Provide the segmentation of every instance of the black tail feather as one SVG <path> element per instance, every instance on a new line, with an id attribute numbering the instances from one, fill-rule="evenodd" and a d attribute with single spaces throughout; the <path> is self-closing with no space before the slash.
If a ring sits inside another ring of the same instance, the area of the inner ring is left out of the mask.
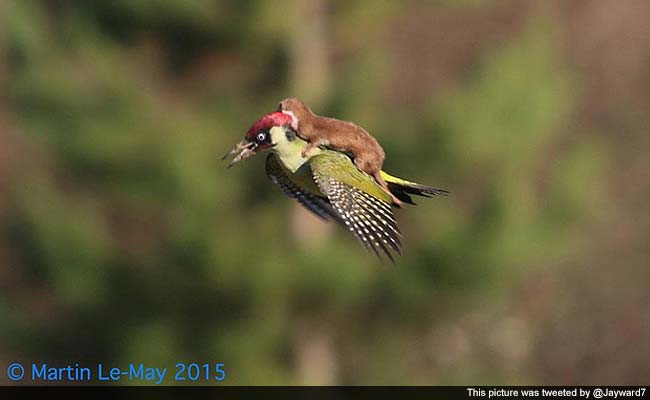
<path id="1" fill-rule="evenodd" d="M 388 182 L 388 188 L 398 199 L 406 203 L 414 205 L 415 204 L 410 195 L 416 195 L 424 197 L 432 197 L 438 195 L 448 195 L 449 193 L 447 190 L 435 188 L 417 184 L 402 185 L 396 183 Z"/>

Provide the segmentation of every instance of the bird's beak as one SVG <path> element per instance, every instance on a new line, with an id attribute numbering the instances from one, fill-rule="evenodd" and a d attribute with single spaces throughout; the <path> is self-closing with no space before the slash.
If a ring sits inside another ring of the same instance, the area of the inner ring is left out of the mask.
<path id="1" fill-rule="evenodd" d="M 255 154 L 255 149 L 257 148 L 257 144 L 254 142 L 250 142 L 243 140 L 235 146 L 226 154 L 221 158 L 224 160 L 230 157 L 233 157 L 229 164 L 227 168 L 230 168 L 234 164 L 251 156 Z"/>

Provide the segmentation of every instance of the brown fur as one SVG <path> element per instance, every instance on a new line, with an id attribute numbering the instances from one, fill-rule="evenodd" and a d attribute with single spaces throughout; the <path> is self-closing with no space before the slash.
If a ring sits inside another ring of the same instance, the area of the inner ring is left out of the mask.
<path id="1" fill-rule="evenodd" d="M 308 106 L 296 98 L 289 98 L 281 101 L 278 110 L 292 112 L 298 120 L 298 134 L 310 141 L 307 147 L 303 152 L 303 156 L 314 148 L 322 145 L 342 151 L 350 152 L 354 157 L 354 163 L 361 170 L 374 177 L 383 190 L 390 195 L 394 203 L 399 206 L 403 203 L 393 195 L 388 188 L 380 173 L 385 157 L 384 151 L 376 139 L 365 130 L 353 123 L 332 118 L 315 115 Z"/>

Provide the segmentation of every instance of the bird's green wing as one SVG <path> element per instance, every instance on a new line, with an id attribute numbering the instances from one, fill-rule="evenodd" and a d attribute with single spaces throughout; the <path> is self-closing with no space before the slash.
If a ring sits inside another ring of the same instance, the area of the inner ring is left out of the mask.
<path id="1" fill-rule="evenodd" d="M 325 171 L 332 177 L 339 181 L 348 185 L 359 189 L 388 204 L 392 204 L 392 198 L 381 188 L 373 177 L 362 171 L 353 163 L 351 158 L 342 152 L 331 150 L 327 150 L 310 158 L 310 166 L 314 168 Z"/>
<path id="2" fill-rule="evenodd" d="M 332 151 L 326 151 L 311 158 L 310 165 L 314 179 L 318 185 L 322 193 L 326 195 L 331 205 L 342 221 L 364 246 L 373 251 L 379 256 L 381 250 L 393 261 L 390 249 L 401 255 L 401 246 L 400 233 L 390 205 L 390 198 L 375 182 L 373 178 L 359 170 L 345 154 Z"/>
<path id="3" fill-rule="evenodd" d="M 266 162 L 266 172 L 269 179 L 283 190 L 287 196 L 294 198 L 302 205 L 319 217 L 325 220 L 332 218 L 338 222 L 342 222 L 338 214 L 335 212 L 327 199 L 316 195 L 300 188 L 296 183 L 291 180 L 287 174 L 288 172 L 284 169 L 274 153 L 270 153 L 267 157 Z"/>

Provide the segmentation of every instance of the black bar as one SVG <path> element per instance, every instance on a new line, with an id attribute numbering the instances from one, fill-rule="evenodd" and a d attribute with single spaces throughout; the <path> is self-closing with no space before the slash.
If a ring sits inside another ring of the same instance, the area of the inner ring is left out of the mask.
<path id="1" fill-rule="evenodd" d="M 147 397 L 161 399 L 183 396 L 202 397 L 217 399 L 262 399 L 266 400 L 309 399 L 321 400 L 338 399 L 348 400 L 370 399 L 374 400 L 392 398 L 397 400 L 464 399 L 540 399 L 637 399 L 650 398 L 647 386 L 486 386 L 393 387 L 305 387 L 257 386 L 253 387 L 221 386 L 208 387 L 202 386 L 148 386 L 144 387 L 122 386 L 38 386 L 6 386 L 0 388 L 0 396 L 27 394 L 49 399 L 56 398 L 67 399 L 86 398 L 97 393 L 141 399 Z"/>

